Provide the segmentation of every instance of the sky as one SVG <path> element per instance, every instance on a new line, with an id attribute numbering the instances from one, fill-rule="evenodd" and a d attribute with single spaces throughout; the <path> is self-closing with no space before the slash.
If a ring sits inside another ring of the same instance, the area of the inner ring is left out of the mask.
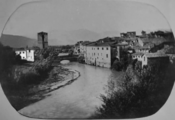
<path id="1" fill-rule="evenodd" d="M 77 32 L 83 31 L 83 35 L 87 33 L 90 36 L 89 32 L 99 35 L 96 36 L 104 37 L 109 35 L 117 35 L 121 32 L 133 31 L 137 31 L 137 34 L 140 34 L 141 30 L 151 31 L 158 30 L 169 30 L 170 28 L 167 22 L 160 12 L 152 6 L 135 2 L 128 2 L 112 0 L 54 0 L 44 1 L 42 2 L 36 2 L 21 6 L 12 16 L 7 24 L 3 33 L 5 34 L 20 35 L 29 37 L 36 38 L 36 34 L 41 31 L 44 31 L 50 33 L 49 39 L 55 39 L 55 41 L 59 39 L 67 39 L 68 37 L 75 36 L 75 33 L 79 35 Z M 57 42 L 52 42 L 52 44 L 57 44 Z M 79 37 L 73 37 L 78 39 Z M 72 31 L 77 31 L 73 33 Z M 65 35 L 67 37 L 62 37 Z M 95 39 L 99 37 L 94 37 Z"/>

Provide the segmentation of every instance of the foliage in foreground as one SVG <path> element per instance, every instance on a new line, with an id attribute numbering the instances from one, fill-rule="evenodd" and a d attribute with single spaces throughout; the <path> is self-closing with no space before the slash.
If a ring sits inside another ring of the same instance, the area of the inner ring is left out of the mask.
<path id="1" fill-rule="evenodd" d="M 16 64 L 17 67 L 20 63 L 21 64 L 19 57 L 20 56 L 16 56 L 15 53 L 12 48 L 4 46 L 1 43 L 0 46 L 0 81 L 5 94 L 12 105 L 17 111 L 25 106 L 37 101 L 41 99 L 43 96 L 31 98 L 32 94 L 34 97 L 35 93 L 29 93 L 29 89 L 30 89 L 32 85 L 37 85 L 43 81 L 45 80 L 48 75 L 49 72 L 52 68 L 51 63 L 52 65 L 52 61 L 56 55 L 54 54 L 56 53 L 50 52 L 49 55 L 47 51 L 46 53 L 47 53 L 45 56 L 45 51 L 40 53 L 40 54 L 44 54 L 44 57 L 40 57 L 43 59 L 38 59 L 31 68 L 30 67 L 27 73 L 25 73 L 21 72 L 17 78 L 14 77 L 14 73 L 16 69 L 14 69 Z"/>
<path id="2" fill-rule="evenodd" d="M 175 64 L 168 63 L 166 64 L 162 64 L 162 61 L 156 61 L 156 63 L 153 63 L 148 66 L 142 69 L 138 61 L 135 65 L 130 65 L 126 71 L 126 73 L 122 81 L 124 81 L 119 85 L 124 89 L 112 92 L 109 96 L 106 96 L 102 95 L 101 97 L 103 102 L 104 102 L 102 106 L 98 108 L 97 107 L 97 112 L 91 117 L 94 118 L 134 118 L 143 117 L 154 114 L 155 113 L 161 108 L 168 98 L 175 80 L 174 69 L 175 71 Z M 138 79 L 136 79 L 134 75 L 136 75 Z"/>

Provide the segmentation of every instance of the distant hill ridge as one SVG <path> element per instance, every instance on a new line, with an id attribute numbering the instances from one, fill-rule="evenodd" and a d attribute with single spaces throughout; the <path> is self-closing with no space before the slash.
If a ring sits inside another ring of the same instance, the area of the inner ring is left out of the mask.
<path id="1" fill-rule="evenodd" d="M 22 36 L 16 35 L 2 34 L 1 39 L 0 37 L 0 42 L 5 46 L 9 46 L 14 48 L 27 47 L 25 46 L 31 47 L 35 45 L 37 45 L 37 40 L 35 39 L 30 38 Z"/>

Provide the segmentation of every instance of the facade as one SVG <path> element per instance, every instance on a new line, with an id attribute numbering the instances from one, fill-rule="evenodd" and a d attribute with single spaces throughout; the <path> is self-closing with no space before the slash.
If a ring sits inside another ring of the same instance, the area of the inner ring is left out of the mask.
<path id="1" fill-rule="evenodd" d="M 80 44 L 80 56 L 83 56 L 85 59 L 86 55 L 87 45 L 91 43 L 89 41 L 85 41 L 81 43 Z"/>
<path id="2" fill-rule="evenodd" d="M 144 54 L 145 53 L 133 53 L 132 55 L 132 59 L 137 59 L 138 61 L 142 61 L 143 58 L 142 58 Z"/>
<path id="3" fill-rule="evenodd" d="M 74 49 L 73 52 L 74 50 L 74 55 L 80 55 L 80 44 L 84 41 L 80 41 L 78 42 L 74 45 Z"/>
<path id="4" fill-rule="evenodd" d="M 20 55 L 22 60 L 31 61 L 29 62 L 34 62 L 34 50 L 32 49 L 22 49 L 24 50 L 20 49 L 19 50 L 15 50 L 16 55 Z"/>
<path id="5" fill-rule="evenodd" d="M 94 43 L 87 45 L 86 50 L 86 52 L 85 63 L 90 64 L 96 66 L 104 67 L 109 68 L 111 67 L 111 49 L 110 45 L 106 44 L 99 44 Z"/>
<path id="6" fill-rule="evenodd" d="M 155 61 L 159 60 L 160 62 L 160 60 L 164 62 L 161 62 L 164 63 L 165 62 L 166 64 L 169 60 L 169 56 L 165 54 L 158 54 L 154 53 L 150 53 L 148 54 L 144 54 L 142 58 L 142 62 L 141 60 L 142 64 L 142 67 L 148 65 L 152 60 L 152 62 Z"/>
<path id="7" fill-rule="evenodd" d="M 26 51 L 26 59 L 27 61 L 34 62 L 34 51 L 35 50 L 29 49 L 27 50 Z"/>
<path id="8" fill-rule="evenodd" d="M 38 47 L 41 49 L 47 48 L 48 46 L 48 33 L 44 32 L 40 32 L 39 34 L 38 32 Z"/>
<path id="9" fill-rule="evenodd" d="M 73 54 L 75 55 L 79 55 L 80 50 L 78 45 L 75 45 L 74 47 Z"/>
<path id="10" fill-rule="evenodd" d="M 20 55 L 22 60 L 26 60 L 27 56 L 26 54 L 26 50 L 15 50 L 16 55 Z"/>
<path id="11" fill-rule="evenodd" d="M 120 60 L 120 59 L 122 55 L 121 53 L 123 49 L 124 50 L 127 49 L 129 45 L 128 42 L 122 41 L 124 42 L 119 43 L 115 45 L 116 47 L 116 51 L 113 51 L 117 54 L 115 54 L 116 58 Z"/>
<path id="12" fill-rule="evenodd" d="M 156 63 L 157 60 L 161 61 L 159 60 L 164 61 L 162 63 L 170 61 L 169 58 L 170 57 L 166 54 L 162 54 L 152 53 L 135 53 L 133 54 L 132 55 L 132 59 L 136 59 L 142 63 L 142 68 L 144 66 L 148 66 L 146 65 L 150 64 L 151 60 L 152 62 L 155 61 Z"/>

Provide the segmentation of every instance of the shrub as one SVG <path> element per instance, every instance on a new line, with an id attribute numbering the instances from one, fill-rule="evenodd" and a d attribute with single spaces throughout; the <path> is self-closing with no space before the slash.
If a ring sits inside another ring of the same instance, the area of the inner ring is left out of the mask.
<path id="1" fill-rule="evenodd" d="M 27 86 L 30 85 L 39 84 L 37 83 L 41 82 L 41 79 L 39 75 L 40 74 L 38 74 L 31 72 L 27 72 L 29 73 L 22 74 L 20 77 L 18 84 L 21 85 Z"/>
<path id="2" fill-rule="evenodd" d="M 112 68 L 116 70 L 117 71 L 121 71 L 123 68 L 123 64 L 125 64 L 121 61 L 117 60 L 115 60 L 112 66 Z"/>
<path id="3" fill-rule="evenodd" d="M 148 66 L 141 69 L 141 67 L 138 62 L 136 63 L 134 67 L 130 65 L 127 70 L 124 76 L 121 84 L 122 90 L 116 91 L 110 93 L 110 97 L 107 97 L 103 95 L 101 96 L 103 103 L 102 107 L 97 108 L 97 110 L 96 114 L 91 117 L 94 118 L 129 118 L 142 117 L 154 114 L 156 112 L 161 108 L 166 101 L 169 95 L 174 82 L 175 76 L 173 72 L 175 70 L 175 66 L 169 63 L 165 63 L 163 64 L 159 61 L 155 62 L 157 63 L 153 63 Z M 138 78 L 136 83 L 132 81 L 136 79 L 133 79 L 135 75 L 137 75 L 138 73 Z"/>

